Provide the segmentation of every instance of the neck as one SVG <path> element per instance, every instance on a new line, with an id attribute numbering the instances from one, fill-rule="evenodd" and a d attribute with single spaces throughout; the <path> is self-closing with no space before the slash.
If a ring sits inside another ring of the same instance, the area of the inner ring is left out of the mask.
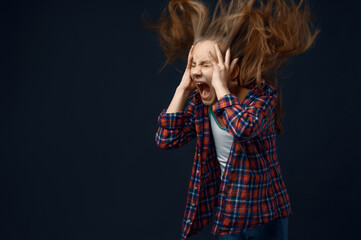
<path id="1" fill-rule="evenodd" d="M 242 102 L 245 96 L 246 96 L 250 89 L 242 87 L 237 87 L 234 89 L 230 90 L 232 94 L 236 95 L 238 99 Z"/>

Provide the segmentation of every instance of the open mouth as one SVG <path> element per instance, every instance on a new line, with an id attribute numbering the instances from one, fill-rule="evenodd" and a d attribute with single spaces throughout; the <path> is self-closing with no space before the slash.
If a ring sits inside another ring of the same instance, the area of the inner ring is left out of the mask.
<path id="1" fill-rule="evenodd" d="M 210 95 L 210 89 L 209 85 L 208 85 L 205 83 L 196 83 L 197 88 L 198 87 L 200 94 L 203 99 L 207 99 Z"/>

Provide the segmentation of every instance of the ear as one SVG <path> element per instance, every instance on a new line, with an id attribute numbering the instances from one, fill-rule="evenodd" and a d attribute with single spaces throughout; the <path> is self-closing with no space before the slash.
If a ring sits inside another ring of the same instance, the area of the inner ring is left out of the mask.
<path id="1" fill-rule="evenodd" d="M 238 62 L 238 58 L 237 58 L 233 60 L 230 67 L 231 73 L 231 81 L 235 80 L 236 82 L 236 77 L 238 76 L 239 72 L 239 67 L 237 63 Z"/>

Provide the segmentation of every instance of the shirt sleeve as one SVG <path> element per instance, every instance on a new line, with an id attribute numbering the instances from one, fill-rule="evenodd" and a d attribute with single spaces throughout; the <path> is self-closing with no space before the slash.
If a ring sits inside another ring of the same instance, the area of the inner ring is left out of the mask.
<path id="1" fill-rule="evenodd" d="M 195 110 L 194 97 L 188 104 L 183 111 L 172 113 L 166 113 L 166 109 L 163 109 L 158 118 L 158 124 L 159 126 L 155 136 L 155 140 L 158 146 L 163 149 L 174 149 L 182 146 L 193 139 L 196 135 L 195 122 Z"/>
<path id="2" fill-rule="evenodd" d="M 237 97 L 233 94 L 226 94 L 216 102 L 212 109 L 218 117 L 220 115 L 227 128 L 227 131 L 239 140 L 244 141 L 254 137 L 261 133 L 269 124 L 273 117 L 274 108 L 278 99 L 277 90 L 274 88 L 268 88 L 267 90 L 261 89 L 255 89 L 253 94 L 245 103 L 241 103 Z"/>

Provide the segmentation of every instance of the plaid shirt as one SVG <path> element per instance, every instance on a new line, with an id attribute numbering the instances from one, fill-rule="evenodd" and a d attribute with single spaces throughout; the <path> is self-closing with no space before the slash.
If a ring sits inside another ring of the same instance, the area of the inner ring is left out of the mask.
<path id="1" fill-rule="evenodd" d="M 274 123 L 274 108 L 278 99 L 277 90 L 262 79 L 260 89 L 253 83 L 247 86 L 250 90 L 242 101 L 232 94 L 223 95 L 211 108 L 217 116 L 221 117 L 229 132 L 234 138 L 222 180 L 220 176 L 221 170 L 217 157 L 208 114 L 209 108 L 203 104 L 198 89 L 194 90 L 192 98 L 183 111 L 168 114 L 164 108 L 158 118 L 159 126 L 155 136 L 156 142 L 161 149 L 174 149 L 180 147 L 197 136 L 197 140 L 193 166 L 189 184 L 187 198 L 182 227 L 181 240 L 186 239 L 196 234 L 211 222 L 214 207 L 217 207 L 215 222 L 211 234 L 216 235 L 223 235 L 252 229 L 258 225 L 264 224 L 276 218 L 292 214 L 288 193 L 282 177 L 276 150 L 276 135 Z"/>

